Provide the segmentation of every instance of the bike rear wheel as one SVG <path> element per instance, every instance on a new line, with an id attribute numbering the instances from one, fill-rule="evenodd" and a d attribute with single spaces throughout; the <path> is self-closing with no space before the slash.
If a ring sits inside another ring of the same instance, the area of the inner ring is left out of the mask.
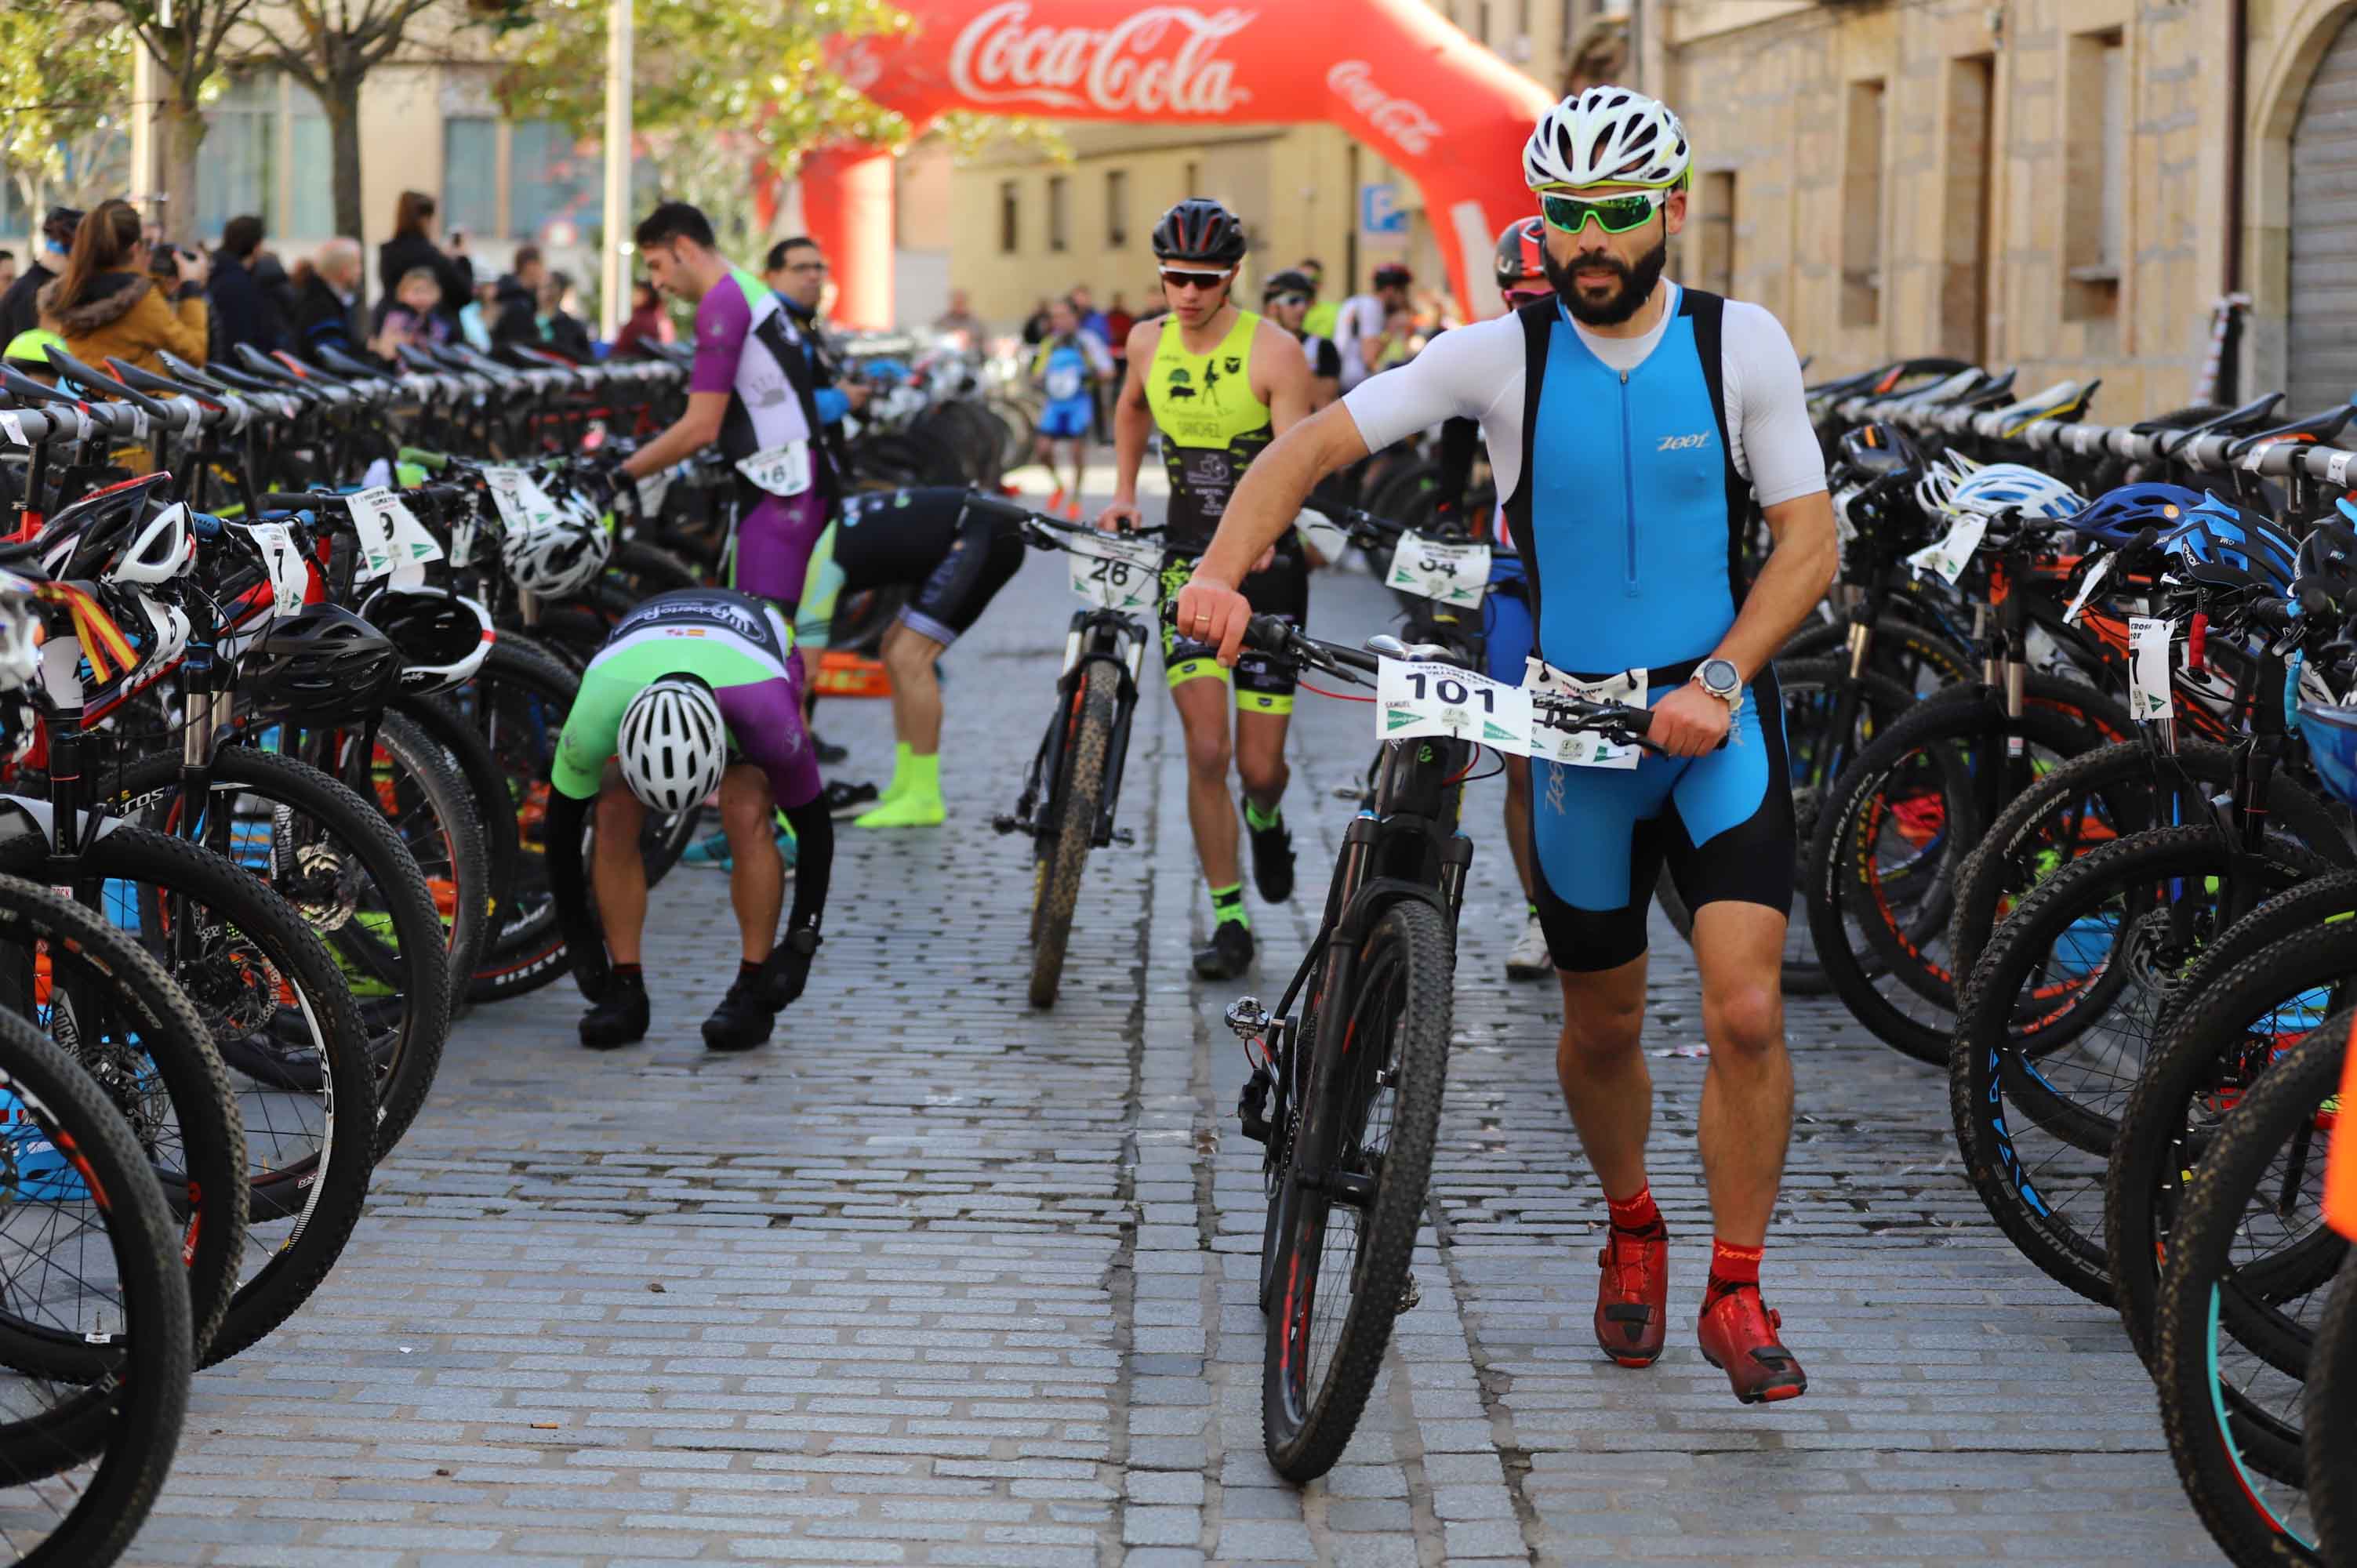
<path id="1" fill-rule="evenodd" d="M 1293 1187 L 1288 1230 L 1280 1236 L 1264 1364 L 1264 1438 L 1268 1459 L 1280 1475 L 1302 1483 L 1329 1471 L 1346 1448 L 1378 1375 L 1395 1317 L 1406 1302 L 1414 1243 L 1426 1202 L 1452 1026 L 1453 956 L 1450 931 L 1439 911 L 1419 899 L 1403 899 L 1383 909 L 1361 938 L 1344 980 L 1348 996 L 1326 998 L 1323 1023 L 1331 1035 L 1302 1043 L 1311 1052 L 1308 1099 L 1284 1179 Z"/>

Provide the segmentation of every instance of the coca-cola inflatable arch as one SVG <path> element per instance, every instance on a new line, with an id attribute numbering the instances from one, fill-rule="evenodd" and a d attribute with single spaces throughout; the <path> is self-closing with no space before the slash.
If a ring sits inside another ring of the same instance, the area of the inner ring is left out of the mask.
<path id="1" fill-rule="evenodd" d="M 899 0 L 915 25 L 907 34 L 846 44 L 837 62 L 851 83 L 921 130 L 942 113 L 958 109 L 1050 118 L 1216 124 L 1330 122 L 1349 131 L 1419 184 L 1458 299 L 1476 313 L 1498 307 L 1486 274 L 1496 231 L 1534 207 L 1521 177 L 1520 149 L 1548 95 L 1416 0 L 1277 0 L 1213 8 L 1137 0 Z M 889 154 L 860 149 L 823 151 L 804 160 L 802 189 L 805 222 L 835 259 L 839 317 L 855 326 L 892 324 L 892 188 Z"/>

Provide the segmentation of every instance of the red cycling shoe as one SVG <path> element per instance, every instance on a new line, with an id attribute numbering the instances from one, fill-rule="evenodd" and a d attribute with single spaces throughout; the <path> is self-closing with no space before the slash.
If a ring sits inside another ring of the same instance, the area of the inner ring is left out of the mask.
<path id="1" fill-rule="evenodd" d="M 1727 1371 L 1736 1397 L 1743 1403 L 1773 1402 L 1798 1397 L 1806 1391 L 1807 1379 L 1798 1360 L 1778 1339 L 1781 1316 L 1764 1307 L 1756 1285 L 1746 1284 L 1726 1292 L 1709 1302 L 1698 1318 L 1697 1330 L 1702 1352 L 1712 1366 Z"/>
<path id="2" fill-rule="evenodd" d="M 1617 1364 L 1632 1369 L 1648 1367 L 1661 1356 L 1665 1339 L 1668 1246 L 1665 1233 L 1648 1239 L 1631 1237 L 1615 1228 L 1608 1228 L 1608 1242 L 1598 1258 L 1602 1266 L 1594 1324 L 1598 1345 Z"/>

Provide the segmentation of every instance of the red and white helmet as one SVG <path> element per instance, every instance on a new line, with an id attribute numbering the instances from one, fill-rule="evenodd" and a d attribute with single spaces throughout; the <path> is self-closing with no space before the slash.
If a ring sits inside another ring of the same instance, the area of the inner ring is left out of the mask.
<path id="1" fill-rule="evenodd" d="M 1663 188 L 1683 185 L 1691 174 L 1691 150 L 1678 117 L 1660 101 L 1629 89 L 1606 84 L 1566 98 L 1541 115 L 1526 145 L 1523 158 L 1526 185 L 1534 190 L 1559 187 L 1582 187 L 1609 182 Z"/>

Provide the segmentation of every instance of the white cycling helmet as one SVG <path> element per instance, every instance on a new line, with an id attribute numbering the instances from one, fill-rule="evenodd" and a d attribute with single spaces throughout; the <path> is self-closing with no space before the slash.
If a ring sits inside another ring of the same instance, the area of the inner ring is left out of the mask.
<path id="1" fill-rule="evenodd" d="M 2086 500 L 2066 484 L 2044 473 L 2020 464 L 2000 463 L 1986 466 L 1956 486 L 1948 499 L 1947 510 L 1952 512 L 1978 512 L 1988 516 L 2013 510 L 2033 518 L 2060 519 L 2074 517 L 2086 508 Z"/>
<path id="2" fill-rule="evenodd" d="M 599 517 L 580 498 L 568 496 L 557 500 L 553 511 L 533 521 L 504 530 L 500 553 L 507 574 L 518 588 L 542 598 L 564 598 L 576 592 L 601 571 L 611 551 L 611 537 Z"/>
<path id="3" fill-rule="evenodd" d="M 1692 154 L 1680 120 L 1668 107 L 1653 98 L 1624 88 L 1605 84 L 1566 98 L 1541 115 L 1524 148 L 1525 184 L 1534 190 L 1555 187 L 1583 187 L 1609 181 L 1664 188 L 1684 183 L 1691 172 Z"/>
<path id="4" fill-rule="evenodd" d="M 1961 453 L 1951 452 L 1931 461 L 1915 489 L 1916 499 L 1925 513 L 1934 516 L 1948 512 L 1956 488 L 1986 466 Z"/>
<path id="5" fill-rule="evenodd" d="M 667 677 L 650 683 L 633 698 L 623 714 L 618 739 L 619 760 L 624 781 L 635 796 L 650 809 L 667 815 L 697 807 L 719 785 L 726 763 L 727 739 L 718 705 L 710 689 L 686 677 Z"/>

